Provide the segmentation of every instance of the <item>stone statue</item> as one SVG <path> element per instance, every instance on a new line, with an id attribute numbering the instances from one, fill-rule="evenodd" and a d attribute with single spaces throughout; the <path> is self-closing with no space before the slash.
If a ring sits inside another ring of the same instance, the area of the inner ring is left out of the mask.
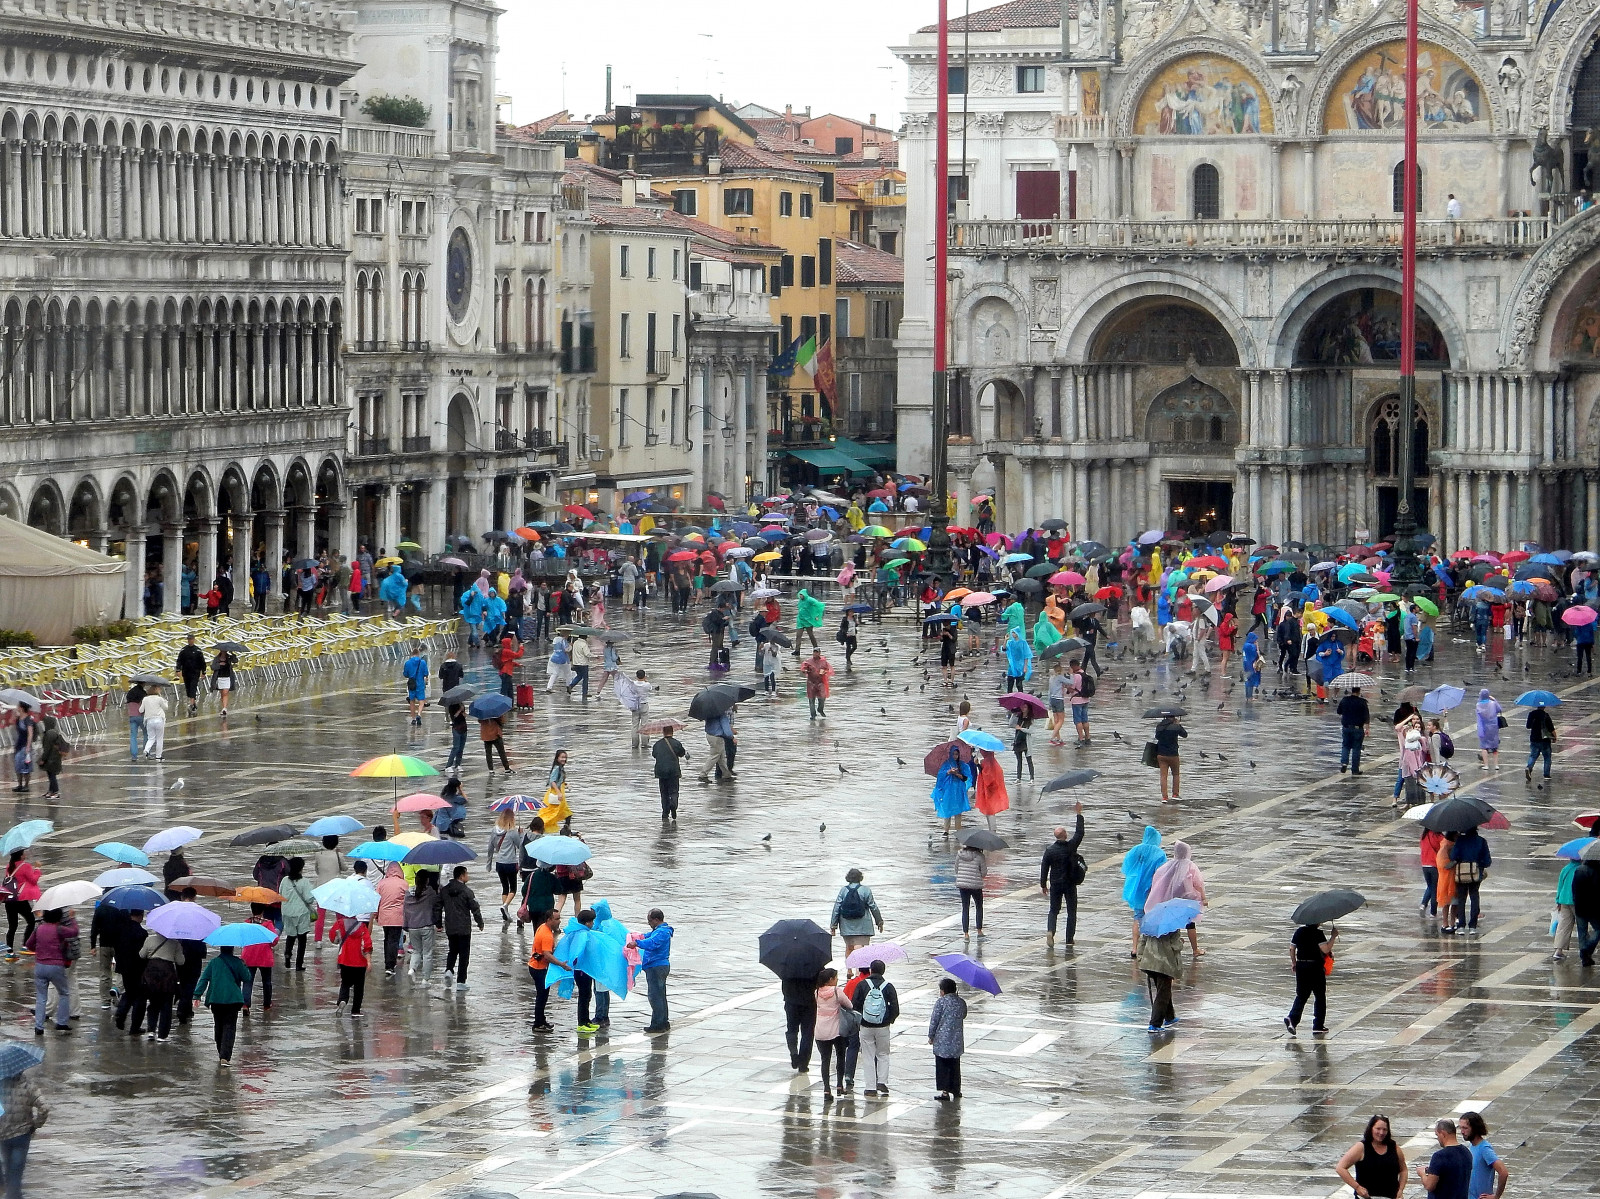
<path id="1" fill-rule="evenodd" d="M 1287 75 L 1279 91 L 1278 102 L 1278 119 L 1284 132 L 1289 132 L 1297 128 L 1299 97 L 1303 85 L 1293 73 Z"/>
<path id="2" fill-rule="evenodd" d="M 1562 152 L 1548 141 L 1546 127 L 1539 127 L 1531 152 L 1530 182 L 1537 184 L 1537 194 L 1544 196 L 1562 194 L 1566 191 Z"/>
<path id="3" fill-rule="evenodd" d="M 1101 52 L 1101 23 L 1098 3 L 1093 0 L 1080 4 L 1077 31 L 1077 41 L 1073 48 L 1075 57 L 1084 58 L 1098 57 Z"/>
<path id="4" fill-rule="evenodd" d="M 1520 124 L 1522 96 L 1525 75 L 1513 58 L 1506 57 L 1498 70 L 1498 80 L 1502 90 L 1507 119 L 1508 132 L 1515 132 Z"/>

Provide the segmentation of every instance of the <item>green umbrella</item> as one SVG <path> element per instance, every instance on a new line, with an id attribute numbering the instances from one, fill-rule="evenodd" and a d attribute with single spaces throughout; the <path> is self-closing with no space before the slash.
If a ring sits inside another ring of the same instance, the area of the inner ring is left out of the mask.
<path id="1" fill-rule="evenodd" d="M 1403 597 L 1390 593 L 1385 593 L 1370 597 L 1368 602 L 1373 604 L 1386 603 L 1400 603 Z"/>
<path id="2" fill-rule="evenodd" d="M 1435 603 L 1425 598 L 1419 596 L 1413 598 L 1412 602 L 1418 608 L 1428 615 L 1437 617 L 1439 614 L 1439 609 Z"/>
<path id="3" fill-rule="evenodd" d="M 885 568 L 898 568 L 909 564 L 909 559 L 901 557 L 889 561 L 883 564 Z"/>

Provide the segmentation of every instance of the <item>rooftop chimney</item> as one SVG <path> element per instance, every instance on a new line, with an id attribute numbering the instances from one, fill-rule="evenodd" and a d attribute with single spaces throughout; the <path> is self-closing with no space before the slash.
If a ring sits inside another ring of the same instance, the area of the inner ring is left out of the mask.
<path id="1" fill-rule="evenodd" d="M 621 190 L 620 201 L 621 205 L 625 207 L 635 206 L 637 197 L 637 181 L 634 175 L 626 174 L 620 178 L 620 186 Z"/>
<path id="2" fill-rule="evenodd" d="M 876 113 L 869 113 L 869 125 L 876 126 Z"/>
<path id="3" fill-rule="evenodd" d="M 863 161 L 878 161 L 880 158 L 880 146 L 876 143 L 869 143 L 862 148 L 862 155 Z"/>
<path id="4" fill-rule="evenodd" d="M 786 103 L 785 110 L 785 118 L 792 118 L 793 114 L 792 105 Z"/>

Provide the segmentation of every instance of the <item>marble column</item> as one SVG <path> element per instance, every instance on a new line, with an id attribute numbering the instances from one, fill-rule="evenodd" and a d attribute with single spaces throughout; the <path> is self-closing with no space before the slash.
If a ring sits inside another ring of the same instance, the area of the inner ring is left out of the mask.
<path id="1" fill-rule="evenodd" d="M 966 519 L 966 514 L 970 514 L 972 491 L 971 485 L 972 475 L 971 467 L 959 467 L 951 466 L 950 472 L 955 478 L 955 496 L 957 504 L 958 521 Z"/>
<path id="2" fill-rule="evenodd" d="M 446 510 L 444 491 L 442 484 L 433 480 L 428 480 L 415 485 L 427 488 L 427 493 L 420 498 L 424 536 L 418 538 L 427 553 L 440 553 L 445 547 L 445 539 L 448 531 L 445 524 Z"/>
<path id="3" fill-rule="evenodd" d="M 1512 476 L 1510 472 L 1494 472 L 1494 547 L 1504 549 L 1511 545 Z"/>
<path id="4" fill-rule="evenodd" d="M 1019 463 L 1021 478 L 1022 512 L 1012 527 L 1018 531 L 1035 526 L 1034 482 L 1034 465 L 1032 459 L 1019 459 Z"/>
<path id="5" fill-rule="evenodd" d="M 174 613 L 179 610 L 181 601 L 181 573 L 184 561 L 184 525 L 168 522 L 161 526 L 164 573 L 167 582 L 166 595 L 166 609 Z"/>
<path id="6" fill-rule="evenodd" d="M 1585 486 L 1586 502 L 1586 527 L 1583 531 L 1582 544 L 1584 548 L 1591 548 L 1600 543 L 1600 472 L 1592 471 L 1584 471 L 1582 477 Z"/>
<path id="7" fill-rule="evenodd" d="M 207 590 L 216 576 L 218 559 L 217 548 L 217 536 L 221 518 L 213 516 L 203 516 L 196 518 L 198 547 L 197 558 L 197 587 L 201 590 Z"/>
<path id="8" fill-rule="evenodd" d="M 1079 461 L 1072 464 L 1073 478 L 1073 509 L 1066 517 L 1078 540 L 1090 539 L 1089 526 L 1090 515 L 1089 492 L 1089 478 L 1090 464 L 1086 461 Z"/>
<path id="9" fill-rule="evenodd" d="M 313 557 L 317 555 L 315 524 L 317 510 L 315 504 L 299 505 L 294 508 L 296 545 L 296 557 Z"/>
<path id="10" fill-rule="evenodd" d="M 1051 464 L 1051 516 L 1064 519 L 1066 511 L 1065 486 L 1065 465 L 1058 460 Z"/>
<path id="11" fill-rule="evenodd" d="M 284 550 L 284 531 L 286 512 L 282 509 L 268 509 L 259 513 L 263 523 L 265 550 L 265 565 L 272 579 L 267 611 L 282 610 L 281 579 Z"/>
<path id="12" fill-rule="evenodd" d="M 142 598 L 144 585 L 146 529 L 136 526 L 128 529 L 125 535 L 125 555 L 128 566 L 125 581 L 123 614 L 125 618 L 132 619 L 142 615 Z"/>
<path id="13" fill-rule="evenodd" d="M 1286 529 L 1288 540 L 1310 540 L 1306 534 L 1305 490 L 1302 469 L 1297 467 L 1289 470 L 1288 478 L 1289 498 Z"/>

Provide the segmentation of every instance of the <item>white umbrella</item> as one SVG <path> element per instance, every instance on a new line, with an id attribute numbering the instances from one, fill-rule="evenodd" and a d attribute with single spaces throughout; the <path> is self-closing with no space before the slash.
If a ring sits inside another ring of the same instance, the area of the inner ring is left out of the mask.
<path id="1" fill-rule="evenodd" d="M 98 899 L 102 893 L 100 888 L 90 881 L 74 880 L 54 885 L 45 891 L 35 903 L 36 908 L 43 911 L 71 907 Z"/>

